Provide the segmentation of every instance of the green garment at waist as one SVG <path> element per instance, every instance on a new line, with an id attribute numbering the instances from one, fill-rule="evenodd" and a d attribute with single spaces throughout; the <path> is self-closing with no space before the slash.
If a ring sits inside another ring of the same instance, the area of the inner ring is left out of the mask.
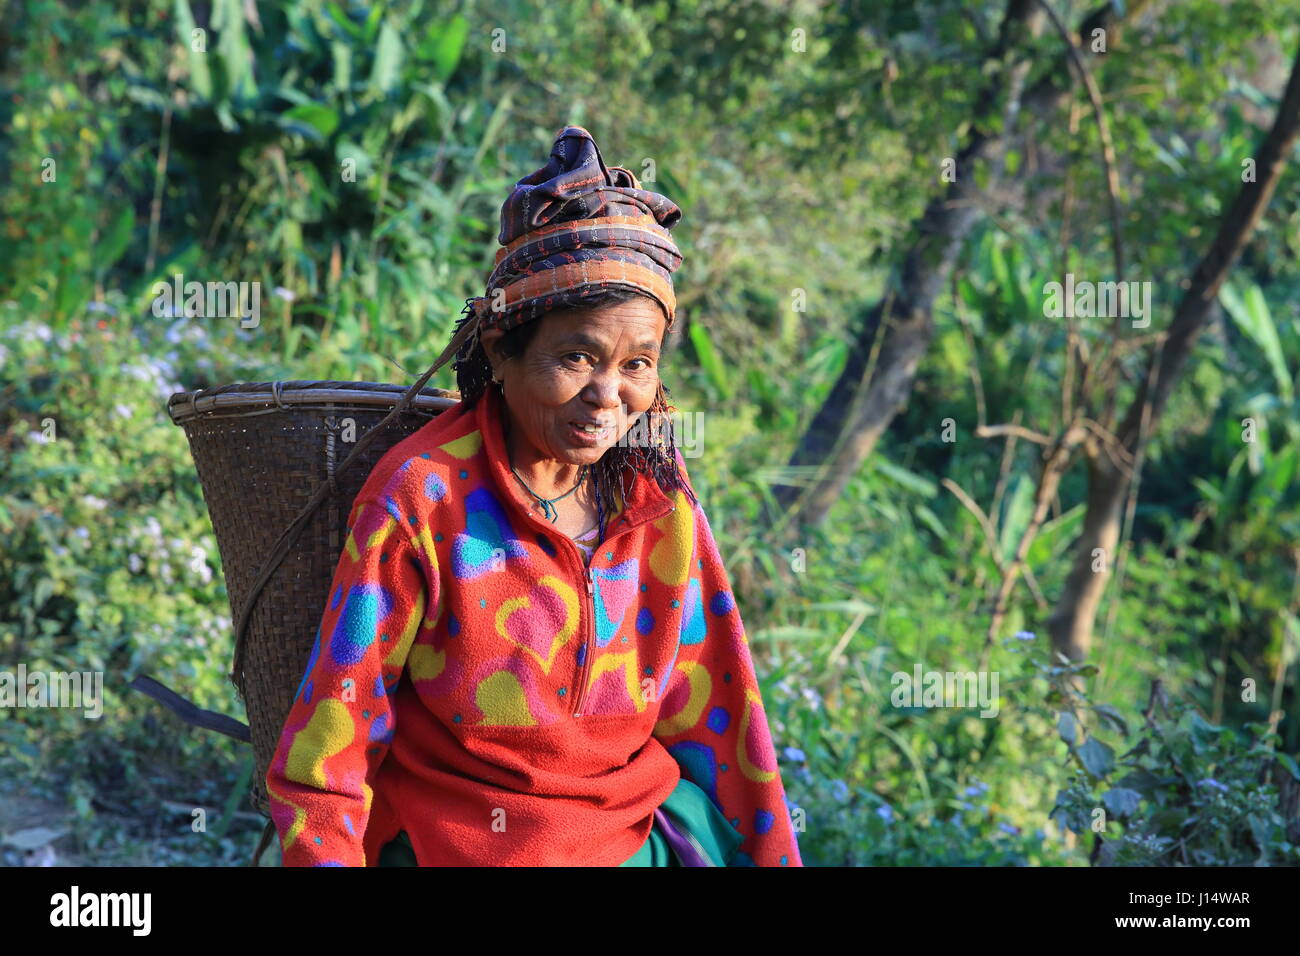
<path id="1" fill-rule="evenodd" d="M 712 863 L 717 866 L 727 866 L 743 841 L 743 836 L 736 830 L 703 790 L 683 777 L 661 807 L 681 831 L 689 834 Z M 644 845 L 620 866 L 682 866 L 656 823 Z"/>

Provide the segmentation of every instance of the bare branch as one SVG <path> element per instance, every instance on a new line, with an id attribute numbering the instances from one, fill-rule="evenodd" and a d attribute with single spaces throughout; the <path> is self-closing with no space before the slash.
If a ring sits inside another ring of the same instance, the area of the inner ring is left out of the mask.
<path id="1" fill-rule="evenodd" d="M 1013 435 L 1043 446 L 1051 446 L 1054 442 L 1053 438 L 1019 425 L 1007 424 L 988 426 L 978 426 L 974 432 L 977 437 L 986 438 L 999 437 Z"/>

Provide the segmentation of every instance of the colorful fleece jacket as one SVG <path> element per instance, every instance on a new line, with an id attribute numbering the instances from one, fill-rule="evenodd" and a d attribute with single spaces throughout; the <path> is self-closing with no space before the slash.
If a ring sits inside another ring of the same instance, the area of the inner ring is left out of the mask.
<path id="1" fill-rule="evenodd" d="M 744 837 L 739 862 L 767 866 L 802 866 L 741 617 L 704 511 L 679 490 L 671 498 L 639 473 L 589 564 L 573 541 L 527 507 L 506 460 L 499 393 L 489 388 L 474 409 L 450 408 L 388 452 L 358 494 L 317 638 L 265 780 L 286 866 L 375 865 L 380 847 L 405 828 L 421 865 L 619 865 L 641 847 L 653 826 L 653 815 L 683 776 L 702 788 Z"/>

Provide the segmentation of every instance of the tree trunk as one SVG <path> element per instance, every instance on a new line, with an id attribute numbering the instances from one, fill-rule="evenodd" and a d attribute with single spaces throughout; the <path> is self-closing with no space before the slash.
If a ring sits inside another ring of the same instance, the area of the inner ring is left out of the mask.
<path id="1" fill-rule="evenodd" d="M 1091 638 L 1091 627 L 1111 573 L 1119 540 L 1126 482 L 1121 471 L 1109 458 L 1098 442 L 1090 441 L 1085 444 L 1088 473 L 1087 506 L 1082 530 L 1071 569 L 1063 586 L 1060 598 L 1047 624 L 1053 650 L 1072 660 L 1080 660 L 1087 655 Z"/>
<path id="2" fill-rule="evenodd" d="M 1272 128 L 1256 155 L 1256 181 L 1243 183 L 1204 257 L 1199 262 L 1163 341 L 1148 350 L 1147 371 L 1116 435 L 1135 461 L 1157 425 L 1173 387 L 1181 378 L 1192 349 L 1212 313 L 1220 287 L 1265 210 L 1300 131 L 1300 56 L 1298 52 Z M 1088 495 L 1084 526 L 1073 565 L 1048 625 L 1054 650 L 1076 661 L 1085 658 L 1090 650 L 1093 627 L 1118 542 L 1120 516 L 1129 487 L 1129 478 L 1113 468 L 1103 448 L 1089 446 Z M 1093 573 L 1093 549 L 1104 549 L 1107 572 Z"/>
<path id="3" fill-rule="evenodd" d="M 978 206 L 980 192 L 974 185 L 975 169 L 985 164 L 990 184 L 998 182 L 998 168 L 1022 108 L 1039 118 L 1048 116 L 1061 105 L 1071 88 L 1069 67 L 1043 77 L 1020 96 L 1029 62 L 1019 61 L 1004 66 L 994 77 L 984 100 L 995 101 L 1006 88 L 1008 103 L 998 135 L 974 126 L 956 161 L 957 179 L 944 194 L 933 199 L 913 228 L 897 293 L 891 305 L 889 296 L 866 312 L 849 350 L 846 365 L 788 461 L 792 467 L 821 466 L 817 479 L 806 491 L 792 485 L 774 485 L 774 497 L 783 510 L 799 504 L 798 522 L 804 526 L 819 525 L 910 395 L 919 363 L 933 336 L 932 303 L 949 278 L 961 246 L 982 213 Z M 1010 0 L 989 62 L 1007 58 L 1017 34 L 1024 30 L 1036 35 L 1044 22 L 1038 0 Z M 1121 23 L 1109 1 L 1083 20 L 1081 35 L 1090 37 L 1092 29 L 1113 29 Z M 1140 0 L 1129 5 L 1125 18 L 1132 18 L 1147 2 Z M 871 357 L 877 336 L 883 336 L 874 364 Z"/>

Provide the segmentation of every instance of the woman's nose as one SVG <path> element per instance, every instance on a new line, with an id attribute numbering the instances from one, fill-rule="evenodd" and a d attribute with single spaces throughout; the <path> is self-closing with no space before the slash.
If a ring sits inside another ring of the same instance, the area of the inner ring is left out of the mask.
<path id="1" fill-rule="evenodd" d="M 620 393 L 621 379 L 617 371 L 605 372 L 596 371 L 592 375 L 584 392 L 584 397 L 588 401 L 602 409 L 616 409 L 621 403 Z"/>

